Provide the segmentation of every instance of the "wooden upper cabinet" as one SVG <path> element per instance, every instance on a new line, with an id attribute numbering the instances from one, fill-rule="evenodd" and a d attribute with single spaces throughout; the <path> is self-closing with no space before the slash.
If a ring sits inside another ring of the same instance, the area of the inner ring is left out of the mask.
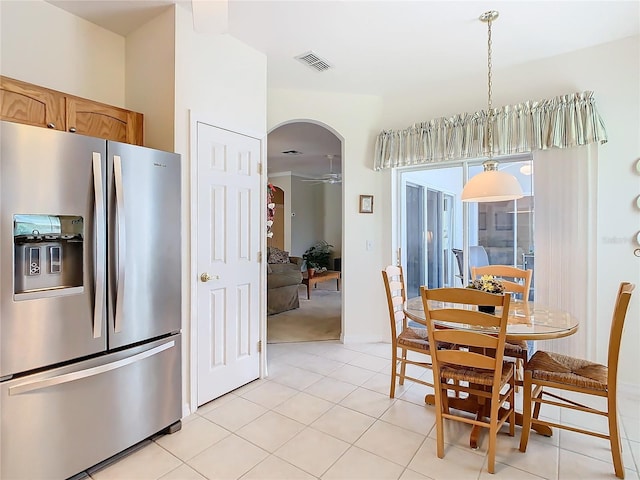
<path id="1" fill-rule="evenodd" d="M 66 122 L 68 131 L 81 134 L 138 145 L 143 145 L 143 114 L 76 97 L 68 96 L 66 100 Z"/>
<path id="2" fill-rule="evenodd" d="M 0 76 L 0 118 L 4 120 L 55 129 L 127 143 L 143 145 L 143 114 L 78 97 L 6 77 Z"/>
<path id="3" fill-rule="evenodd" d="M 65 98 L 63 94 L 48 89 L 5 77 L 0 77 L 0 119 L 8 121 L 61 130 L 65 130 Z"/>

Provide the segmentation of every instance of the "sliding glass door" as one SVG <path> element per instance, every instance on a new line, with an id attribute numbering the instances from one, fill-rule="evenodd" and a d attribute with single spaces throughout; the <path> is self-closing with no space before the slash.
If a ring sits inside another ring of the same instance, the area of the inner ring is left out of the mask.
<path id="1" fill-rule="evenodd" d="M 533 177 L 530 156 L 508 159 L 500 159 L 500 169 L 516 175 L 526 195 L 522 199 L 507 202 L 461 203 L 460 196 L 464 183 L 464 172 L 467 168 L 469 178 L 483 170 L 478 161 L 472 162 L 407 169 L 399 172 L 400 211 L 398 218 L 402 219 L 400 230 L 401 261 L 405 269 L 408 297 L 417 296 L 421 285 L 426 285 L 430 288 L 465 285 L 469 280 L 469 267 L 473 265 L 490 264 L 513 265 L 523 268 L 533 268 L 534 251 L 533 238 L 534 210 Z"/>
<path id="2" fill-rule="evenodd" d="M 452 175 L 450 170 L 414 170 L 401 176 L 402 239 L 402 264 L 405 268 L 405 278 L 408 297 L 419 295 L 419 286 L 427 285 L 431 288 L 454 285 L 457 273 L 457 269 L 453 252 L 457 233 L 462 231 L 462 210 L 456 204 L 456 191 L 461 188 L 460 167 L 453 167 L 456 172 Z"/>
<path id="3" fill-rule="evenodd" d="M 406 251 L 410 253 L 403 265 L 405 265 L 405 279 L 407 286 L 407 293 L 408 297 L 414 297 L 419 295 L 419 289 L 420 285 L 424 284 L 427 256 L 424 246 L 424 220 L 425 216 L 424 187 L 413 183 L 407 183 L 406 188 L 405 219 L 406 231 Z"/>

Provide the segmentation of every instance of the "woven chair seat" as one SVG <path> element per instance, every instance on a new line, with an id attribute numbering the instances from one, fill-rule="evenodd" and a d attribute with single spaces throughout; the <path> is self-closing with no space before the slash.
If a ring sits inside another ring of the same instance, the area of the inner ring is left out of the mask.
<path id="1" fill-rule="evenodd" d="M 518 342 L 510 343 L 509 342 L 505 343 L 505 348 L 504 355 L 508 357 L 518 358 L 522 359 L 526 361 L 528 356 L 528 347 L 527 342 L 523 340 Z"/>
<path id="2" fill-rule="evenodd" d="M 441 366 L 440 371 L 441 377 L 454 380 L 460 383 L 460 381 L 489 386 L 493 385 L 494 373 L 492 370 L 486 370 L 469 367 L 454 366 L 445 364 Z M 507 383 L 513 374 L 514 368 L 513 362 L 503 362 L 500 385 L 501 387 Z"/>
<path id="3" fill-rule="evenodd" d="M 430 350 L 426 328 L 414 328 L 408 327 L 400 333 L 400 334 L 397 338 L 397 344 L 408 347 L 416 348 L 422 350 L 428 354 Z"/>
<path id="4" fill-rule="evenodd" d="M 525 368 L 532 373 L 532 378 L 546 381 L 555 382 L 562 384 L 602 391 L 607 391 L 607 376 L 608 370 L 606 366 L 581 359 L 550 352 L 538 351 L 532 357 Z"/>

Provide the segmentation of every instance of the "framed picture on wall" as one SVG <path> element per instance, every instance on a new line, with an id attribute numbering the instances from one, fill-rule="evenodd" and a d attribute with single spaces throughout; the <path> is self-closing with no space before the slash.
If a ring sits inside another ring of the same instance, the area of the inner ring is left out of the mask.
<path id="1" fill-rule="evenodd" d="M 360 195 L 359 200 L 359 213 L 373 213 L 373 195 Z"/>

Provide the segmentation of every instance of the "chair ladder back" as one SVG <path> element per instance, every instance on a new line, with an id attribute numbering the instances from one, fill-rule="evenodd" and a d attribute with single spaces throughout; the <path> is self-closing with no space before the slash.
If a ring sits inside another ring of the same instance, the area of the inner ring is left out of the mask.
<path id="1" fill-rule="evenodd" d="M 443 342 L 439 345 L 449 345 L 449 347 L 434 349 L 434 365 L 437 370 L 440 363 L 455 364 L 461 366 L 495 370 L 497 365 L 503 361 L 510 300 L 510 294 L 498 295 L 466 288 L 447 288 L 429 289 L 423 286 L 421 291 L 430 343 Z M 467 305 L 488 305 L 502 306 L 501 316 L 487 314 L 473 310 L 463 309 Z M 444 302 L 447 307 L 442 309 L 433 307 L 434 302 Z M 495 334 L 489 335 L 486 331 L 487 327 L 492 327 Z M 460 346 L 472 347 L 473 351 L 460 350 Z M 460 304 L 459 308 L 448 308 L 451 303 Z M 456 323 L 468 326 L 456 328 Z M 447 325 L 435 322 L 447 321 Z M 479 331 L 472 331 L 475 327 Z"/>
<path id="2" fill-rule="evenodd" d="M 438 301 L 444 304 L 485 305 L 489 305 L 498 306 L 502 305 L 503 295 L 494 294 L 474 289 L 466 288 L 445 287 L 441 288 L 429 289 L 429 300 Z"/>
<path id="3" fill-rule="evenodd" d="M 487 265 L 489 266 L 475 267 L 471 267 L 472 275 L 472 280 L 484 275 L 491 275 L 500 279 L 505 287 L 505 291 L 513 293 L 521 293 L 523 301 L 528 301 L 533 272 L 532 270 L 528 270 L 520 269 L 516 267 L 508 265 Z"/>
<path id="4" fill-rule="evenodd" d="M 430 345 L 434 346 L 431 351 L 434 381 L 436 416 L 436 452 L 438 457 L 444 458 L 444 419 L 455 420 L 489 429 L 489 440 L 487 469 L 492 474 L 495 470 L 496 440 L 498 430 L 505 422 L 509 422 L 509 435 L 514 436 L 515 412 L 515 382 L 512 365 L 503 363 L 507 324 L 511 294 L 497 295 L 466 288 L 448 288 L 432 289 L 422 286 L 420 290 L 426 319 L 427 332 Z M 456 408 L 451 409 L 449 391 L 456 391 L 455 401 L 459 399 L 459 393 L 467 393 L 469 399 L 478 398 L 477 408 L 490 408 L 489 415 L 478 415 L 475 419 L 455 413 Z M 500 316 L 495 316 L 469 309 L 467 305 L 494 305 L 503 307 Z M 454 319 L 453 312 L 456 308 L 463 321 L 444 324 L 437 321 L 442 305 L 447 313 L 443 317 Z M 489 334 L 484 326 L 490 316 L 497 319 L 500 325 Z M 503 412 L 499 407 L 506 407 Z M 439 338 L 444 342 L 438 343 Z"/>
<path id="5" fill-rule="evenodd" d="M 475 310 L 467 310 L 451 308 L 443 308 L 441 309 L 431 309 L 428 313 L 434 321 L 451 323 L 454 324 L 472 324 L 484 327 L 485 328 L 499 327 L 500 323 L 500 317 L 490 314 L 479 312 Z"/>
<path id="6" fill-rule="evenodd" d="M 454 328 L 439 328 L 436 326 L 434 330 L 434 339 L 439 342 L 453 344 L 457 343 L 463 345 L 479 348 L 494 349 L 498 348 L 498 336 L 490 335 L 484 333 L 468 331 L 458 330 Z"/>
<path id="7" fill-rule="evenodd" d="M 620 347 L 621 343 L 624 324 L 632 292 L 635 287 L 634 283 L 622 282 L 619 287 L 618 293 L 616 298 L 611 327 L 609 340 L 608 355 L 608 384 L 610 389 L 614 387 L 616 382 Z"/>
<path id="8" fill-rule="evenodd" d="M 403 305 L 406 299 L 402 267 L 391 265 L 385 268 L 382 272 L 383 281 L 385 286 L 389 313 L 391 324 L 391 331 L 392 339 L 397 338 L 398 328 L 398 323 L 402 323 L 401 329 L 405 326 L 406 318 L 403 311 Z"/>
<path id="9" fill-rule="evenodd" d="M 446 364 L 462 366 L 472 368 L 476 368 L 488 370 L 495 370 L 497 362 L 496 357 L 489 355 L 476 352 L 458 349 L 438 349 L 435 353 L 437 360 L 440 364 Z"/>

